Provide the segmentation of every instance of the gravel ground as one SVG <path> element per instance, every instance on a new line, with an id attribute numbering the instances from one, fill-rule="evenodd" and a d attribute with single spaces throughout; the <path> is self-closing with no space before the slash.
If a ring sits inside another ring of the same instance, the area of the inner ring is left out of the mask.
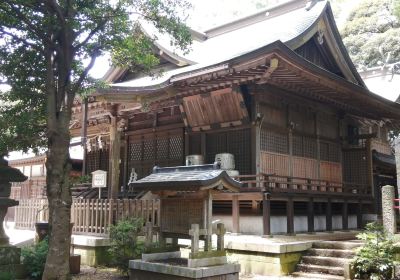
<path id="1" fill-rule="evenodd" d="M 72 277 L 73 280 L 87 280 L 91 279 L 102 280 L 128 280 L 128 277 L 121 275 L 116 269 L 112 268 L 99 267 L 97 268 L 89 267 L 83 266 L 85 267 L 81 267 L 81 273 Z M 240 280 L 307 280 L 304 278 L 297 277 L 295 278 L 289 276 L 285 277 L 265 276 L 251 275 L 244 275 L 240 277 Z M 309 280 L 311 280 L 310 278 L 306 278 Z"/>
<path id="2" fill-rule="evenodd" d="M 113 268 L 109 268 L 101 267 L 96 268 L 83 266 L 82 268 L 81 266 L 81 273 L 72 277 L 73 280 L 87 280 L 91 279 L 102 280 L 128 280 L 128 277 L 123 275 Z"/>

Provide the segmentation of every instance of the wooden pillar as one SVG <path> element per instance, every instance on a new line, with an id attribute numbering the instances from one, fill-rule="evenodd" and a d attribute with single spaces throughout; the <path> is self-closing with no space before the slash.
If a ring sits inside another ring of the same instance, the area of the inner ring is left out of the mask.
<path id="1" fill-rule="evenodd" d="M 263 208 L 263 234 L 264 236 L 268 236 L 271 235 L 271 226 L 270 222 L 271 212 L 271 205 L 270 194 L 268 193 L 263 193 L 263 204 L 262 202 Z"/>
<path id="2" fill-rule="evenodd" d="M 320 161 L 321 163 L 320 152 L 320 139 L 319 122 L 318 113 L 315 113 L 315 127 L 317 150 L 317 178 L 320 179 L 321 179 L 321 166 Z"/>
<path id="3" fill-rule="evenodd" d="M 260 124 L 259 122 L 255 122 L 255 123 L 251 128 L 251 140 L 252 146 L 251 144 L 252 164 L 252 173 L 254 174 L 258 174 L 261 172 L 260 167 L 260 151 L 261 147 L 260 140 L 260 130 L 261 132 Z"/>
<path id="4" fill-rule="evenodd" d="M 206 229 L 205 243 L 204 250 L 207 251 L 211 251 L 212 247 L 212 199 L 211 192 L 210 190 L 206 193 L 208 194 L 204 201 L 204 217 L 205 217 L 204 221 L 205 225 L 204 224 L 204 229 Z"/>
<path id="5" fill-rule="evenodd" d="M 288 197 L 288 199 L 286 203 L 287 221 L 287 234 L 290 235 L 294 235 L 294 204 L 293 199 L 292 197 Z"/>
<path id="6" fill-rule="evenodd" d="M 238 195 L 233 195 L 232 200 L 232 232 L 235 233 L 240 233 L 240 205 L 238 197 Z"/>
<path id="7" fill-rule="evenodd" d="M 326 231 L 332 231 L 332 204 L 331 199 L 328 199 L 327 203 L 326 204 Z"/>
<path id="8" fill-rule="evenodd" d="M 184 144 L 185 142 L 184 148 L 185 152 L 185 156 L 189 155 L 190 151 L 189 153 L 190 149 L 189 148 L 190 143 L 190 139 L 189 135 L 187 131 L 187 129 L 185 129 L 184 136 L 184 142 L 185 140 Z M 186 166 L 186 161 L 185 164 Z"/>
<path id="9" fill-rule="evenodd" d="M 356 207 L 357 207 L 357 229 L 362 229 L 362 203 L 363 202 L 359 201 Z"/>
<path id="10" fill-rule="evenodd" d="M 109 198 L 118 198 L 119 186 L 120 159 L 121 139 L 121 133 L 118 128 L 117 117 L 111 117 L 110 134 L 110 156 L 109 154 L 110 160 L 110 167 L 109 171 L 110 175 L 110 187 Z"/>
<path id="11" fill-rule="evenodd" d="M 288 169 L 290 178 L 291 177 L 293 177 L 293 168 L 294 170 L 293 161 L 293 132 L 291 128 L 290 128 L 288 132 L 288 136 L 289 152 L 289 167 Z"/>
<path id="12" fill-rule="evenodd" d="M 342 229 L 346 231 L 347 229 L 348 231 L 348 203 L 346 199 L 343 203 L 342 210 Z"/>
<path id="13" fill-rule="evenodd" d="M 308 231 L 309 233 L 313 233 L 315 232 L 314 223 L 314 202 L 312 197 L 311 197 L 308 202 L 307 205 L 307 211 L 308 227 Z"/>
<path id="14" fill-rule="evenodd" d="M 371 140 L 369 137 L 366 141 L 365 145 L 366 145 L 366 153 L 367 173 L 367 183 L 368 185 L 371 189 L 370 190 L 373 197 L 375 197 L 377 192 L 376 192 L 374 184 L 373 175 L 373 169 L 372 150 L 372 145 Z M 377 208 L 378 202 L 376 201 L 375 200 L 374 207 Z"/>
<path id="15" fill-rule="evenodd" d="M 82 172 L 82 176 L 86 175 L 87 171 L 87 129 L 88 109 L 88 102 L 87 98 L 83 98 L 82 111 L 82 117 L 81 136 L 81 142 L 83 149 L 83 153 Z"/>
<path id="16" fill-rule="evenodd" d="M 122 185 L 123 183 L 125 193 L 129 192 L 128 191 L 128 175 L 129 177 L 128 162 L 129 144 L 129 140 L 128 136 L 125 135 L 124 144 L 123 164 L 123 171 L 122 169 L 123 174 L 122 178 L 123 180 Z"/>

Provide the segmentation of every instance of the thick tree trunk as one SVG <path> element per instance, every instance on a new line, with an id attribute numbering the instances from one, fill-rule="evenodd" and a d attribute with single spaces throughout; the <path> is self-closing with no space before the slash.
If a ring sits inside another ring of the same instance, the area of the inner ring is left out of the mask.
<path id="1" fill-rule="evenodd" d="M 49 147 L 46 165 L 47 169 L 47 192 L 49 203 L 49 216 L 50 228 L 49 251 L 46 262 L 44 274 L 42 279 L 69 279 L 69 257 L 71 237 L 70 232 L 70 217 L 72 200 L 70 190 L 70 185 L 69 174 L 71 167 L 69 157 L 69 146 L 70 138 L 68 130 L 68 125 L 65 129 L 60 124 L 60 130 L 49 136 Z"/>

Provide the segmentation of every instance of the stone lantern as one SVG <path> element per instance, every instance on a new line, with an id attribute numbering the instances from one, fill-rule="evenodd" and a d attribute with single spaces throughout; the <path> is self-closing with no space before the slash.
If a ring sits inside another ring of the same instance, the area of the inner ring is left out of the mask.
<path id="1" fill-rule="evenodd" d="M 4 230 L 3 225 L 4 219 L 6 214 L 9 207 L 15 206 L 19 204 L 17 200 L 10 199 L 11 189 L 11 182 L 23 182 L 28 178 L 22 174 L 18 169 L 14 168 L 8 166 L 8 162 L 0 155 L 0 272 L 13 274 L 16 277 L 22 276 L 24 272 L 22 265 L 20 263 L 20 248 L 18 248 L 9 244 L 9 239 Z"/>

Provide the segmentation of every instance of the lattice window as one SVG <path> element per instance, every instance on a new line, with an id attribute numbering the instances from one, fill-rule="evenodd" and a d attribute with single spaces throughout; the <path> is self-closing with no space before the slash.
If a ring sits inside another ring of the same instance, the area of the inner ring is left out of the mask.
<path id="1" fill-rule="evenodd" d="M 157 159 L 160 160 L 167 159 L 168 157 L 168 151 L 169 153 L 168 145 L 169 141 L 168 138 L 160 138 L 158 139 L 157 140 Z"/>
<path id="2" fill-rule="evenodd" d="M 339 145 L 334 143 L 330 143 L 329 146 L 329 161 L 338 162 L 340 162 L 341 156 L 341 150 Z"/>
<path id="3" fill-rule="evenodd" d="M 99 157 L 98 155 L 99 151 L 90 151 L 92 152 L 88 152 L 86 156 L 87 172 L 87 174 L 91 174 L 91 173 L 99 168 Z"/>
<path id="4" fill-rule="evenodd" d="M 227 142 L 228 152 L 233 154 L 235 158 L 235 169 L 238 170 L 242 174 L 251 174 L 251 145 L 248 144 L 252 142 L 250 138 L 251 137 L 250 130 L 235 130 L 227 133 Z"/>
<path id="5" fill-rule="evenodd" d="M 308 137 L 304 137 L 303 140 L 304 152 L 304 156 L 307 157 L 312 158 L 316 158 L 317 156 L 317 143 L 315 138 Z"/>
<path id="6" fill-rule="evenodd" d="M 320 145 L 320 159 L 324 161 L 329 161 L 329 144 L 325 142 L 321 142 Z"/>
<path id="7" fill-rule="evenodd" d="M 129 159 L 132 161 L 137 161 L 142 159 L 142 144 L 141 142 L 137 142 L 135 143 L 130 143 L 129 146 Z"/>
<path id="8" fill-rule="evenodd" d="M 294 134 L 293 139 L 293 154 L 294 156 L 298 156 L 303 157 L 304 153 L 303 146 L 303 137 L 301 136 L 295 136 Z"/>
<path id="9" fill-rule="evenodd" d="M 251 174 L 251 136 L 249 128 L 244 130 L 237 130 L 226 132 L 217 133 L 213 133 L 207 134 L 206 145 L 206 149 L 207 153 L 206 162 L 209 163 L 213 163 L 215 160 L 215 155 L 219 153 L 230 153 L 234 155 L 235 161 L 235 169 L 238 170 L 242 174 Z"/>
<path id="10" fill-rule="evenodd" d="M 183 137 L 181 136 L 171 136 L 169 140 L 169 142 L 170 148 L 169 146 L 170 153 L 169 157 L 172 159 L 181 159 L 183 155 Z"/>
<path id="11" fill-rule="evenodd" d="M 367 167 L 366 154 L 365 150 L 352 150 L 348 151 L 343 151 L 343 158 L 344 182 L 350 182 L 362 184 L 367 184 Z"/>
<path id="12" fill-rule="evenodd" d="M 154 139 L 150 139 L 148 140 L 144 140 L 143 143 L 143 160 L 153 160 L 155 157 L 155 150 Z"/>
<path id="13" fill-rule="evenodd" d="M 264 130 L 261 130 L 261 150 L 279 153 L 286 154 L 288 154 L 288 135 L 283 133 L 279 133 L 270 131 L 266 129 L 262 129 Z"/>

